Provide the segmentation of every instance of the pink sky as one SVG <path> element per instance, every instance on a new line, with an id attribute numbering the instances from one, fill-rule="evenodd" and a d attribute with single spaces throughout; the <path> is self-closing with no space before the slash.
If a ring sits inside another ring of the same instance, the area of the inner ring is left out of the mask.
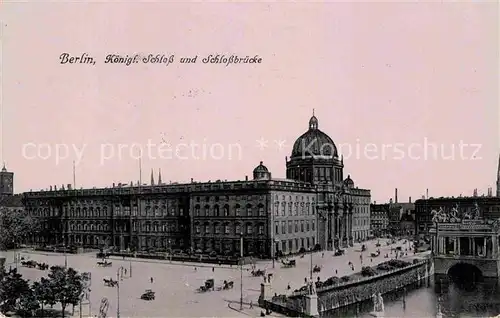
<path id="1" fill-rule="evenodd" d="M 118 144 L 161 143 L 163 138 L 174 147 L 181 143 L 220 144 L 225 147 L 224 159 L 197 158 L 143 159 L 142 181 L 149 182 L 151 169 L 161 168 L 163 181 L 243 180 L 261 160 L 278 177 L 285 177 L 285 156 L 290 156 L 292 142 L 306 130 L 313 107 L 319 120 L 319 128 L 331 137 L 345 156 L 345 175 L 350 174 L 358 187 L 372 189 L 372 200 L 387 201 L 398 187 L 400 200 L 420 197 L 428 187 L 430 196 L 470 195 L 476 187 L 482 193 L 495 184 L 499 150 L 498 45 L 498 9 L 495 3 L 416 4 L 402 3 L 345 3 L 315 4 L 210 3 L 170 4 L 109 1 L 105 3 L 49 3 L 44 1 L 21 3 L 5 1 L 0 9 L 3 31 L 1 158 L 15 174 L 15 191 L 19 192 L 72 183 L 72 161 L 78 159 L 73 152 L 56 164 L 55 145 L 60 144 L 81 148 L 86 144 L 81 162 L 76 166 L 77 187 L 109 186 L 113 183 L 136 181 L 139 177 L 138 161 L 125 148 L 118 158 Z M 380 150 L 384 144 L 403 143 L 406 150 L 412 143 L 424 143 L 425 138 L 430 143 L 442 144 L 448 155 L 460 142 L 483 145 L 472 161 L 472 147 L 465 148 L 463 159 L 457 149 L 454 161 L 431 155 L 426 159 L 397 159 L 389 147 L 384 159 Z M 199 55 L 197 64 L 147 65 L 141 63 L 130 66 L 103 64 L 106 54 L 136 54 L 175 54 L 176 58 Z M 262 65 L 203 65 L 200 58 L 215 53 L 261 56 Z M 53 152 L 47 160 L 26 158 L 23 154 L 23 144 L 51 144 Z M 60 65 L 58 56 L 64 52 L 79 55 L 85 52 L 97 59 L 96 65 Z M 116 156 L 100 164 L 102 144 L 114 145 Z M 378 153 L 367 158 L 362 149 L 368 144 L 374 144 Z M 349 155 L 345 144 L 360 145 L 361 155 Z M 256 139 L 268 140 L 268 147 L 260 151 Z M 241 156 L 235 153 L 233 144 L 241 145 Z M 284 140 L 284 148 L 280 151 L 275 141 Z M 233 158 L 228 158 L 230 146 L 233 150 Z"/>

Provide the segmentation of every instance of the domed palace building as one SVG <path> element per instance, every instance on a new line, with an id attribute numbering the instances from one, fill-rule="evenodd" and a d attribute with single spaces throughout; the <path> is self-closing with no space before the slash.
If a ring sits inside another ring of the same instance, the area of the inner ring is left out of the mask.
<path id="1" fill-rule="evenodd" d="M 262 161 L 253 169 L 253 176 L 234 181 L 218 180 L 162 183 L 159 171 L 156 182 L 152 170 L 150 183 L 146 184 L 136 181 L 129 184 L 118 183 L 102 188 L 77 189 L 74 185 L 51 186 L 44 190 L 23 192 L 23 204 L 33 217 L 40 220 L 42 231 L 27 243 L 51 249 L 58 246 L 65 246 L 77 250 L 84 248 L 103 248 L 122 253 L 133 253 L 138 257 L 155 253 L 159 255 L 188 255 L 193 258 L 214 257 L 221 259 L 237 258 L 241 255 L 266 258 L 313 249 L 332 250 L 350 245 L 369 236 L 369 221 L 370 191 L 357 188 L 350 176 L 344 177 L 344 163 L 332 139 L 319 129 L 318 119 L 313 114 L 307 131 L 298 138 L 293 147 L 290 158 L 286 158 L 286 178 L 275 178 Z"/>
<path id="2" fill-rule="evenodd" d="M 355 241 L 365 240 L 370 234 L 370 203 L 371 199 L 370 190 L 358 189 L 350 175 L 344 178 L 344 162 L 333 140 L 325 133 L 319 129 L 319 122 L 314 113 L 309 122 L 308 130 L 299 137 L 294 143 L 290 159 L 286 163 L 286 174 L 288 179 L 296 180 L 308 183 L 313 185 L 316 193 L 316 208 L 318 227 L 318 242 L 329 250 L 350 245 Z"/>

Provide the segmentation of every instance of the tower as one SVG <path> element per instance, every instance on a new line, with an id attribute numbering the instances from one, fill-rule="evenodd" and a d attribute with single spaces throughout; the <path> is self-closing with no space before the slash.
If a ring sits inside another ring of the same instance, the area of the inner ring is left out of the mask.
<path id="1" fill-rule="evenodd" d="M 496 196 L 499 197 L 500 197 L 500 153 L 499 155 L 498 163 L 497 174 L 497 184 L 496 182 L 497 187 Z"/>
<path id="2" fill-rule="evenodd" d="M 4 162 L 2 170 L 0 172 L 0 196 L 4 196 L 13 195 L 13 185 L 14 173 L 12 172 L 8 172 L 6 168 Z"/>
<path id="3" fill-rule="evenodd" d="M 153 168 L 151 171 L 151 185 L 155 185 L 153 172 Z"/>

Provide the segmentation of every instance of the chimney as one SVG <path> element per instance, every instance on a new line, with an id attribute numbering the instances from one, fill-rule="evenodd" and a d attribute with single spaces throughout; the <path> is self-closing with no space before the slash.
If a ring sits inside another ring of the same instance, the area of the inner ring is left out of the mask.
<path id="1" fill-rule="evenodd" d="M 245 176 L 245 181 L 248 181 L 248 176 Z"/>
<path id="2" fill-rule="evenodd" d="M 50 191 L 54 190 L 53 189 L 51 185 L 50 187 Z"/>
<path id="3" fill-rule="evenodd" d="M 395 198 L 394 199 L 395 203 L 398 203 L 398 190 L 399 189 L 395 188 Z"/>
<path id="4" fill-rule="evenodd" d="M 114 188 L 115 187 L 115 183 L 112 183 L 112 187 Z"/>
<path id="5" fill-rule="evenodd" d="M 194 179 L 192 178 L 191 178 L 191 182 L 192 184 Z"/>
<path id="6" fill-rule="evenodd" d="M 410 195 L 409 199 L 409 203 L 412 203 L 412 199 Z"/>
<path id="7" fill-rule="evenodd" d="M 68 190 L 72 190 L 71 184 L 67 184 L 67 188 Z"/>

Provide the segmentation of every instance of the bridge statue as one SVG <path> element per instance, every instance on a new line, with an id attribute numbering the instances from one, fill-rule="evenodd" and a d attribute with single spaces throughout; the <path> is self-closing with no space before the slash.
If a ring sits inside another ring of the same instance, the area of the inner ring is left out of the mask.
<path id="1" fill-rule="evenodd" d="M 373 305 L 374 305 L 371 315 L 375 317 L 382 317 L 384 313 L 384 304 L 382 296 L 380 292 L 378 293 L 374 293 L 372 296 Z"/>
<path id="2" fill-rule="evenodd" d="M 314 281 L 311 279 L 309 283 L 309 291 L 310 295 L 316 295 L 317 293 L 316 289 L 316 285 Z"/>
<path id="3" fill-rule="evenodd" d="M 479 207 L 476 201 L 474 204 L 473 214 L 473 218 L 476 219 L 476 220 L 481 218 L 480 208 Z"/>
<path id="4" fill-rule="evenodd" d="M 431 215 L 433 215 L 432 220 L 434 222 L 440 223 L 441 222 L 449 222 L 450 220 L 450 216 L 444 211 L 442 207 L 440 207 L 438 211 L 434 210 L 431 211 Z"/>

